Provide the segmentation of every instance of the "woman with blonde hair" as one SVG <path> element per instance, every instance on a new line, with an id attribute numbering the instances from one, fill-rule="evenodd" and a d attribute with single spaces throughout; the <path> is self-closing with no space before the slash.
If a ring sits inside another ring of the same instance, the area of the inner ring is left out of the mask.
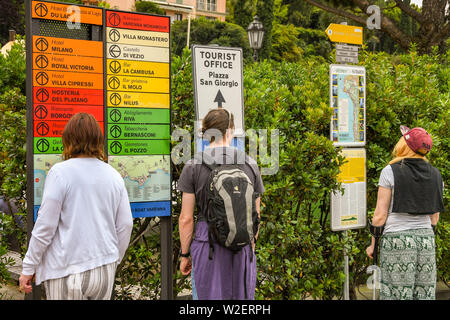
<path id="1" fill-rule="evenodd" d="M 86 113 L 77 113 L 69 120 L 64 129 L 62 139 L 64 150 L 63 155 L 64 161 L 53 165 L 46 178 L 42 202 L 23 264 L 22 273 L 19 280 L 20 288 L 28 294 L 32 289 L 31 279 L 35 276 L 37 285 L 44 283 L 47 300 L 109 300 L 112 293 L 117 265 L 122 259 L 128 246 L 133 224 L 131 210 L 126 189 L 122 177 L 115 169 L 105 162 L 104 141 L 102 130 L 94 117 Z"/>
<path id="2" fill-rule="evenodd" d="M 372 222 L 369 226 L 373 236 L 371 245 L 365 251 L 371 259 L 375 253 L 375 237 L 381 235 L 380 254 L 380 265 L 381 273 L 380 300 L 435 300 L 436 276 L 435 245 L 434 231 L 439 218 L 439 213 L 444 211 L 443 200 L 443 182 L 440 172 L 429 163 L 425 156 L 431 150 L 432 144 L 431 136 L 422 128 L 417 128 L 410 129 L 401 125 L 402 136 L 394 148 L 393 154 L 394 158 L 382 171 L 380 176 L 377 203 Z"/>

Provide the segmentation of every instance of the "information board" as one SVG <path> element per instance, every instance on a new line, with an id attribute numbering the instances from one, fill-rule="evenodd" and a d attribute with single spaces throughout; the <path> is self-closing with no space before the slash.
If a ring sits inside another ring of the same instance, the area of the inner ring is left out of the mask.
<path id="1" fill-rule="evenodd" d="M 366 93 L 365 86 L 366 82 L 365 67 L 361 66 L 335 65 L 330 65 L 330 106 L 333 110 L 330 128 L 330 138 L 335 146 L 364 146 L 366 142 Z"/>
<path id="2" fill-rule="evenodd" d="M 346 163 L 341 166 L 338 181 L 342 183 L 344 191 L 343 196 L 338 190 L 331 193 L 331 229 L 334 231 L 363 228 L 366 226 L 366 152 L 364 148 L 344 148 L 341 153 L 345 158 Z"/>
<path id="3" fill-rule="evenodd" d="M 170 122 L 170 17 L 110 10 L 101 8 L 44 1 L 32 1 L 28 6 L 27 71 L 28 140 L 29 144 L 27 163 L 29 170 L 29 181 L 27 189 L 31 190 L 28 203 L 33 210 L 35 219 L 41 203 L 46 176 L 51 167 L 62 159 L 62 132 L 68 120 L 76 113 L 83 112 L 92 114 L 100 124 L 104 134 L 108 161 L 124 178 L 134 217 L 169 216 L 171 212 Z"/>
<path id="4" fill-rule="evenodd" d="M 171 210 L 170 126 L 170 21 L 168 17 L 153 16 L 119 11 L 106 10 L 106 26 L 105 30 L 106 48 L 106 96 L 107 116 L 106 123 L 108 154 L 108 162 L 121 174 L 124 179 L 134 217 L 169 216 Z"/>

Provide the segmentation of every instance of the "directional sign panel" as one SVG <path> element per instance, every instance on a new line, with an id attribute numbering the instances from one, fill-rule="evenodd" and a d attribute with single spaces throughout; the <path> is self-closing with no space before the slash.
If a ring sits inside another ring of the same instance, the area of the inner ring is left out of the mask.
<path id="1" fill-rule="evenodd" d="M 201 129 L 201 120 L 211 109 L 218 108 L 225 108 L 233 114 L 235 126 L 235 136 L 244 136 L 244 116 L 242 62 L 242 48 L 229 48 L 213 46 L 203 46 L 195 45 L 192 50 L 193 60 L 193 68 L 194 88 L 196 111 L 196 118 Z"/>
<path id="2" fill-rule="evenodd" d="M 158 124 L 154 125 L 142 124 L 108 124 L 108 138 L 113 139 L 134 139 L 138 140 L 145 139 L 143 140 L 154 139 L 170 139 L 170 125 L 162 125 Z"/>
<path id="3" fill-rule="evenodd" d="M 152 216 L 167 216 L 171 214 L 170 125 L 170 17 L 111 10 L 100 8 L 44 1 L 32 1 L 26 3 L 28 31 L 27 41 L 27 72 L 28 144 L 33 160 L 27 159 L 27 167 L 34 172 L 34 193 L 30 195 L 29 207 L 34 209 L 34 219 L 39 209 L 46 175 L 53 164 L 62 160 L 61 155 L 63 149 L 61 137 L 66 124 L 73 115 L 80 112 L 90 113 L 97 119 L 104 133 L 106 148 L 111 164 L 123 175 L 131 203 L 132 212 L 135 217 Z"/>
<path id="4" fill-rule="evenodd" d="M 68 105 L 66 104 L 81 105 L 94 105 L 103 106 L 103 90 L 78 89 L 70 88 L 69 89 L 63 88 L 55 88 L 33 87 L 33 99 L 35 103 L 61 104 Z"/>
<path id="5" fill-rule="evenodd" d="M 143 108 L 139 109 L 135 108 L 108 108 L 108 123 L 135 124 L 135 123 L 142 124 L 170 124 L 170 109 L 155 109 Z"/>
<path id="6" fill-rule="evenodd" d="M 133 77 L 130 76 L 107 76 L 107 84 L 108 90 L 112 90 L 132 92 L 162 93 L 170 93 L 170 79 L 166 78 Z"/>
<path id="7" fill-rule="evenodd" d="M 103 59 L 100 57 L 76 57 L 74 60 L 74 57 L 66 55 L 57 55 L 41 53 L 39 54 L 34 54 L 33 65 L 33 69 L 44 69 L 53 71 L 74 72 L 82 72 L 103 74 Z"/>
<path id="8" fill-rule="evenodd" d="M 108 149 L 110 155 L 170 155 L 170 140 L 108 140 Z"/>
<path id="9" fill-rule="evenodd" d="M 47 121 L 65 121 L 71 118 L 75 114 L 81 112 L 85 112 L 94 115 L 97 121 L 102 122 L 104 110 L 103 106 L 99 105 L 95 106 L 95 105 L 90 106 L 88 105 L 70 105 L 58 104 L 54 105 L 48 104 L 34 104 L 33 113 L 33 118 L 35 122 L 44 120 Z"/>
<path id="10" fill-rule="evenodd" d="M 363 43 L 363 28 L 361 27 L 338 24 L 331 23 L 325 31 L 327 35 L 332 42 L 335 42 L 362 45 Z"/>
<path id="11" fill-rule="evenodd" d="M 166 17 L 140 14 L 107 10 L 106 13 L 106 26 L 110 27 L 126 29 L 131 29 L 143 31 L 152 31 L 169 33 L 170 24 L 170 20 Z"/>
<path id="12" fill-rule="evenodd" d="M 124 44 L 108 43 L 107 48 L 107 58 L 112 59 L 121 59 L 139 61 L 145 61 L 160 62 L 169 63 L 170 59 L 170 52 L 169 48 L 165 47 L 159 47 L 141 46 Z"/>
<path id="13" fill-rule="evenodd" d="M 124 29 L 114 28 L 107 28 L 106 32 L 108 39 L 111 43 L 126 44 L 134 45 L 162 47 L 169 48 L 169 34 L 165 32 L 154 32 L 135 30 Z"/>
<path id="14" fill-rule="evenodd" d="M 143 108 L 151 106 L 153 108 L 170 108 L 170 95 L 168 94 L 147 93 L 137 92 L 124 92 L 108 91 L 107 96 L 107 103 L 108 107 L 124 107 Z"/>
<path id="15" fill-rule="evenodd" d="M 80 23 L 99 25 L 102 25 L 102 9 L 89 7 L 77 6 L 55 3 L 44 1 L 32 1 L 32 17 L 39 19 L 46 19 L 64 21 L 72 21 L 75 17 L 79 18 Z"/>
<path id="16" fill-rule="evenodd" d="M 103 42 L 99 41 L 94 41 L 74 39 L 58 38 L 49 37 L 43 36 L 33 36 L 33 53 L 61 54 L 75 56 L 95 57 L 99 57 L 103 58 Z"/>
<path id="17" fill-rule="evenodd" d="M 170 71 L 168 63 L 147 62 L 139 61 L 119 60 L 107 59 L 107 73 L 113 75 L 138 76 L 150 77 L 161 78 L 169 78 Z"/>
<path id="18" fill-rule="evenodd" d="M 33 70 L 33 86 L 52 87 L 72 88 L 79 89 L 103 89 L 103 74 L 84 73 L 78 72 L 60 72 L 45 70 Z"/>
<path id="19" fill-rule="evenodd" d="M 170 50 L 169 18 L 107 10 L 106 15 L 107 27 L 105 31 L 106 47 L 106 87 L 108 155 L 108 162 L 123 175 L 134 217 L 162 215 L 170 215 L 170 188 L 171 184 L 170 163 Z"/>

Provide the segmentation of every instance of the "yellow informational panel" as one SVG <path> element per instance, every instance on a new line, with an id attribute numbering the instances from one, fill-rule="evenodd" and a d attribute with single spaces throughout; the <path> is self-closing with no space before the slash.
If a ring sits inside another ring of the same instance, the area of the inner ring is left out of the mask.
<path id="1" fill-rule="evenodd" d="M 170 69 L 170 65 L 167 63 L 149 62 L 139 61 L 123 60 L 107 59 L 107 73 L 113 75 L 136 76 L 150 77 L 159 78 L 169 78 Z"/>
<path id="2" fill-rule="evenodd" d="M 346 43 L 351 44 L 362 45 L 363 41 L 363 27 L 345 25 L 339 24 L 335 24 L 331 23 L 325 31 L 327 35 L 332 42 Z"/>
<path id="3" fill-rule="evenodd" d="M 341 182 L 344 189 L 344 195 L 337 191 L 331 194 L 331 227 L 333 231 L 339 231 L 343 230 L 364 228 L 366 224 L 366 152 L 364 148 L 347 148 L 342 150 L 341 154 L 345 157 L 346 161 L 340 168 L 340 173 L 337 180 Z"/>

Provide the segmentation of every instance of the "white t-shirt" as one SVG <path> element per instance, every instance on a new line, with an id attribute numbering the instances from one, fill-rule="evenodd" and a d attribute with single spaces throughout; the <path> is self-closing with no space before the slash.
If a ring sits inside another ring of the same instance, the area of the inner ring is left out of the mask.
<path id="1" fill-rule="evenodd" d="M 23 261 L 23 275 L 29 275 L 36 274 L 36 284 L 39 285 L 42 281 L 64 277 L 70 274 L 80 273 L 107 264 L 121 261 L 129 244 L 133 223 L 131 210 L 127 193 L 122 177 L 112 166 L 95 158 L 74 158 L 55 164 L 50 170 L 46 178 L 42 202 L 32 234 L 27 253 Z"/>
<path id="2" fill-rule="evenodd" d="M 384 233 L 392 232 L 396 232 L 414 229 L 428 228 L 431 229 L 431 224 L 430 215 L 414 215 L 407 213 L 402 213 L 392 212 L 393 203 L 394 199 L 394 175 L 391 166 L 387 165 L 381 172 L 378 186 L 388 188 L 392 190 L 391 199 L 386 222 L 384 230 Z"/>

